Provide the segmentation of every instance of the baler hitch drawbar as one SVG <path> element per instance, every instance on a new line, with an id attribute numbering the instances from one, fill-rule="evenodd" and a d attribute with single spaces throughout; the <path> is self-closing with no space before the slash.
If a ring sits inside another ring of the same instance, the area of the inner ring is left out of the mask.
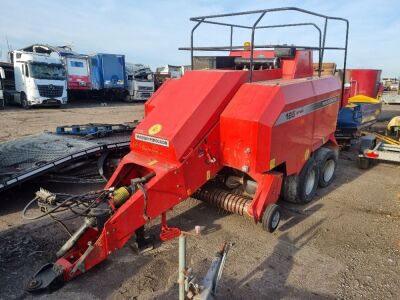
<path id="1" fill-rule="evenodd" d="M 140 190 L 146 200 L 147 194 L 144 184 L 154 177 L 156 173 L 152 172 L 142 177 L 136 178 L 131 180 L 131 185 L 127 187 L 123 186 L 115 190 L 113 188 L 106 190 L 92 192 L 82 195 L 54 194 L 46 190 L 41 189 L 36 193 L 36 197 L 23 209 L 23 218 L 33 220 L 49 216 L 62 225 L 70 235 L 68 241 L 57 251 L 56 255 L 59 259 L 66 255 L 89 230 L 94 230 L 101 231 L 105 223 L 117 208 L 121 206 L 132 194 Z M 64 282 L 63 278 L 64 268 L 59 264 L 45 264 L 33 277 L 26 288 L 28 292 L 51 291 L 61 286 Z M 74 276 L 77 271 L 85 272 L 84 261 L 93 250 L 93 242 L 88 241 L 86 249 L 72 269 L 70 271 L 70 275 Z M 177 228 L 171 228 L 166 225 L 166 217 L 163 213 L 162 232 L 160 235 L 163 240 L 176 237 L 181 233 Z M 72 235 L 67 227 L 63 222 L 80 216 L 84 216 L 84 222 Z M 144 237 L 144 231 L 141 227 L 137 232 L 136 240 L 138 244 L 139 250 L 149 247 L 153 242 Z M 29 217 L 26 215 L 28 208 L 36 201 L 43 214 L 35 217 Z M 62 218 L 57 217 L 56 215 L 66 211 L 73 212 L 73 217 L 69 216 Z M 146 204 L 144 205 L 143 216 L 148 220 Z"/>

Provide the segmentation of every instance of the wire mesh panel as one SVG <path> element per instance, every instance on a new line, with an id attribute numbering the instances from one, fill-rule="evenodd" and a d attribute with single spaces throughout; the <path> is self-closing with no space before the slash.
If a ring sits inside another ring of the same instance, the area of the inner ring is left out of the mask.
<path id="1" fill-rule="evenodd" d="M 46 133 L 21 138 L 0 144 L 0 191 L 19 183 L 51 171 L 72 161 L 80 159 L 116 149 L 129 148 L 130 133 L 117 134 L 107 137 L 88 140 L 80 137 L 64 136 Z"/>

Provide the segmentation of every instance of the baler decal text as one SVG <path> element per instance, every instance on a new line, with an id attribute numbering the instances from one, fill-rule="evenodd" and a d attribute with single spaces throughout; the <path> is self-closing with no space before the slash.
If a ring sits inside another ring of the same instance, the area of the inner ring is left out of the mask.
<path id="1" fill-rule="evenodd" d="M 169 142 L 168 140 L 152 136 L 143 135 L 143 134 L 136 133 L 135 135 L 135 139 L 141 141 L 158 145 L 166 147 L 169 147 Z"/>
<path id="2" fill-rule="evenodd" d="M 275 123 L 275 125 L 279 125 L 295 119 L 303 116 L 330 105 L 336 103 L 338 100 L 338 96 L 326 99 L 325 99 L 315 103 L 310 104 L 288 111 L 281 113 L 281 114 Z"/>

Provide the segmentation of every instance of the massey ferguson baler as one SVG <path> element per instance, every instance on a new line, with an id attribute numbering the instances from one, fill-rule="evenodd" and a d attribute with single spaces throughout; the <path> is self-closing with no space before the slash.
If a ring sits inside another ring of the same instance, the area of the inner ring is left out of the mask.
<path id="1" fill-rule="evenodd" d="M 143 234 L 145 224 L 161 215 L 161 241 L 180 235 L 180 229 L 167 226 L 166 212 L 191 196 L 231 212 L 251 218 L 269 232 L 274 232 L 280 220 L 279 206 L 275 203 L 280 199 L 298 203 L 306 203 L 312 200 L 318 185 L 324 187 L 332 183 L 336 166 L 338 148 L 334 136 L 343 87 L 336 76 L 313 76 L 313 52 L 317 52 L 320 67 L 325 50 L 347 50 L 347 28 L 345 47 L 325 47 L 325 36 L 315 23 L 305 23 L 265 26 L 259 25 L 262 18 L 272 12 L 283 11 L 294 11 L 321 18 L 325 21 L 324 33 L 329 20 L 344 21 L 348 28 L 347 20 L 325 16 L 296 8 L 282 8 L 231 14 L 191 18 L 197 23 L 192 31 L 191 54 L 193 70 L 197 68 L 193 61 L 208 61 L 215 69 L 188 71 L 182 78 L 168 80 L 145 105 L 145 117 L 133 132 L 129 153 L 122 160 L 103 190 L 79 196 L 52 193 L 42 190 L 37 193 L 36 201 L 47 214 L 69 209 L 84 217 L 84 223 L 57 252 L 58 260 L 53 264 L 45 265 L 32 279 L 28 287 L 29 291 L 52 289 L 88 270 L 122 247 L 135 234 L 139 247 L 146 247 L 147 241 Z M 311 26 L 318 30 L 318 47 L 266 45 L 254 45 L 254 30 L 288 26 Z M 241 47 L 231 46 L 223 47 L 193 47 L 193 32 L 203 23 L 231 27 L 231 35 L 235 26 L 251 30 L 251 42 Z M 219 19 L 238 15 L 258 15 L 257 22 L 249 26 L 222 23 Z M 227 51 L 229 55 L 212 57 L 194 57 L 193 52 L 202 50 Z"/>

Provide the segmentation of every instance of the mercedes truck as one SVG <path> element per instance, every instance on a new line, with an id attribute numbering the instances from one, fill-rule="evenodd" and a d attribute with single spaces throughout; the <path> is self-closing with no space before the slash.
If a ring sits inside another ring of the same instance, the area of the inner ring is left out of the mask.
<path id="1" fill-rule="evenodd" d="M 16 50 L 10 53 L 10 55 L 14 70 L 15 90 L 13 91 L 10 90 L 6 91 L 7 96 L 7 103 L 18 104 L 27 109 L 33 106 L 56 106 L 58 107 L 67 103 L 67 82 L 65 69 L 60 58 L 52 55 L 41 53 L 35 53 Z"/>
<path id="2" fill-rule="evenodd" d="M 58 55 L 62 62 L 65 68 L 67 80 L 67 85 L 68 95 L 69 99 L 74 98 L 78 98 L 86 95 L 87 92 L 91 90 L 91 85 L 89 63 L 89 56 L 80 54 L 72 50 L 71 46 L 53 46 L 45 44 L 33 44 L 33 45 L 20 49 L 27 52 L 50 54 L 57 56 Z"/>

